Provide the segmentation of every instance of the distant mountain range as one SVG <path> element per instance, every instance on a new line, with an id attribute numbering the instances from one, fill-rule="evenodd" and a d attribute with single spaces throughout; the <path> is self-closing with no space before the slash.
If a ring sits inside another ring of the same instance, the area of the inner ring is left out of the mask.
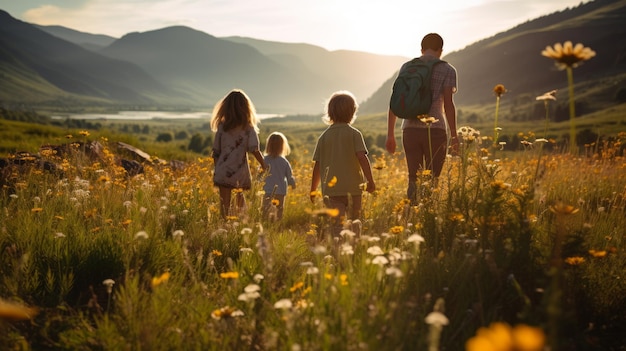
<path id="1" fill-rule="evenodd" d="M 406 58 L 349 51 L 330 51 L 310 45 L 273 43 L 243 38 L 219 38 L 187 27 L 177 26 L 141 33 L 130 33 L 119 39 L 79 32 L 59 26 L 35 26 L 15 19 L 5 12 L 0 11 L 0 69 L 8 78 L 1 83 L 7 87 L 0 92 L 0 101 L 48 104 L 92 104 L 96 101 L 103 104 L 177 107 L 210 107 L 231 89 L 240 88 L 248 92 L 260 112 L 277 113 L 321 113 L 326 98 L 335 90 L 348 89 L 361 99 L 371 95 L 380 85 Z"/>
<path id="2" fill-rule="evenodd" d="M 39 26 L 21 22 L 0 9 L 0 103 L 52 106 L 80 106 L 99 105 L 123 108 L 161 107 L 166 108 L 205 108 L 212 105 L 232 88 L 243 88 L 252 98 L 261 113 L 320 114 L 325 100 L 333 91 L 344 89 L 352 91 L 361 102 L 361 113 L 377 113 L 386 111 L 392 82 L 400 65 L 409 58 L 398 56 L 386 56 L 354 51 L 329 51 L 313 45 L 274 42 L 240 37 L 219 38 L 187 27 L 178 26 L 140 33 L 130 33 L 120 38 L 84 33 L 58 26 Z M 547 45 L 567 41 L 580 42 L 596 51 L 598 55 L 575 70 L 576 83 L 588 82 L 588 90 L 597 92 L 600 86 L 606 99 L 611 100 L 624 86 L 626 71 L 626 0 L 596 0 L 524 23 L 442 57 L 457 68 L 459 76 L 459 91 L 456 96 L 457 106 L 478 105 L 493 101 L 493 86 L 504 83 L 511 97 L 530 99 L 552 89 L 563 89 L 566 85 L 565 73 L 556 70 L 553 61 L 539 54 Z"/>

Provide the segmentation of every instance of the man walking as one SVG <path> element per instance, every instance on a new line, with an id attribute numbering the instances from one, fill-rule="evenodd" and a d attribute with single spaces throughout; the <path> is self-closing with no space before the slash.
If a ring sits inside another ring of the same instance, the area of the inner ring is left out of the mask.
<path id="1" fill-rule="evenodd" d="M 435 184 L 442 170 L 449 143 L 454 153 L 459 145 L 456 135 L 456 109 L 452 95 L 457 92 L 457 73 L 455 68 L 447 62 L 441 62 L 433 66 L 431 78 L 432 102 L 428 117 L 419 119 L 404 119 L 401 126 L 402 130 L 402 141 L 405 153 L 408 171 L 408 182 L 407 197 L 412 203 L 416 203 L 418 173 L 429 169 Z M 429 61 L 440 58 L 442 54 L 443 40 L 439 34 L 431 33 L 423 37 L 421 44 L 421 60 Z M 397 116 L 389 108 L 388 115 L 388 130 L 386 142 L 387 152 L 394 153 L 396 149 L 395 128 Z"/>

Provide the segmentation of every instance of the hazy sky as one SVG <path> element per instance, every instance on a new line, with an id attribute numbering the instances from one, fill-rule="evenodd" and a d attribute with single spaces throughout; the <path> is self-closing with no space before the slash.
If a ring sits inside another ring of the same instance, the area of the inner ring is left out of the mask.
<path id="1" fill-rule="evenodd" d="M 419 55 L 419 45 L 422 37 L 429 32 L 439 32 L 444 38 L 444 53 L 460 49 L 478 40 L 486 38 L 531 19 L 581 4 L 582 0 L 444 0 L 434 1 L 404 0 L 155 0 L 0 0 L 0 8 L 23 21 L 44 25 L 59 25 L 94 34 L 103 34 L 118 37 L 130 32 L 142 32 L 174 25 L 185 25 L 218 37 L 229 36 L 242 36 L 274 41 L 309 43 L 331 50 L 345 49 L 392 55 L 413 56 Z"/>

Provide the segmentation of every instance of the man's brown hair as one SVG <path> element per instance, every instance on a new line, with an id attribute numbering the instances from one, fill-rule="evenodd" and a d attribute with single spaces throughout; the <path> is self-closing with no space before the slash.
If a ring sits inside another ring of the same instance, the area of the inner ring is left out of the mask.
<path id="1" fill-rule="evenodd" d="M 422 50 L 433 49 L 431 50 L 437 51 L 441 50 L 443 47 L 443 39 L 439 34 L 435 33 L 430 33 L 426 35 L 425 35 L 421 43 Z"/>

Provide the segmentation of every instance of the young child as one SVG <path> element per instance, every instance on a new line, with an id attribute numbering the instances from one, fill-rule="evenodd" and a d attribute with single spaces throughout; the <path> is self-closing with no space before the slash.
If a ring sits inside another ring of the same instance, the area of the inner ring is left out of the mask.
<path id="1" fill-rule="evenodd" d="M 265 149 L 265 154 L 264 161 L 268 171 L 264 187 L 265 194 L 263 202 L 263 211 L 264 217 L 274 221 L 282 219 L 284 208 L 284 202 L 288 185 L 295 189 L 296 185 L 291 166 L 289 162 L 285 157 L 291 152 L 286 136 L 279 132 L 273 132 L 267 139 Z"/>
<path id="2" fill-rule="evenodd" d="M 259 147 L 258 126 L 258 121 L 253 103 L 243 91 L 235 89 L 231 91 L 215 106 L 211 122 L 211 129 L 216 133 L 213 145 L 213 157 L 215 162 L 214 183 L 219 189 L 221 206 L 220 211 L 224 219 L 228 218 L 231 202 L 231 194 L 234 189 L 243 190 L 251 189 L 251 177 L 247 154 L 252 153 L 264 171 L 266 167 Z M 238 190 L 235 201 L 238 212 L 245 208 L 245 199 L 242 192 Z"/>
<path id="3" fill-rule="evenodd" d="M 367 150 L 361 132 L 351 125 L 355 118 L 358 107 L 355 97 L 349 91 L 339 91 L 332 94 L 327 104 L 323 121 L 330 126 L 320 135 L 316 145 L 313 158 L 314 164 L 311 187 L 311 202 L 315 200 L 315 193 L 321 181 L 322 193 L 326 207 L 339 209 L 339 213 L 333 229 L 333 236 L 338 236 L 342 228 L 342 221 L 347 215 L 348 219 L 355 220 L 360 218 L 363 176 L 367 181 L 365 190 L 371 193 L 375 191 L 375 185 L 372 175 L 371 165 L 367 156 Z"/>

